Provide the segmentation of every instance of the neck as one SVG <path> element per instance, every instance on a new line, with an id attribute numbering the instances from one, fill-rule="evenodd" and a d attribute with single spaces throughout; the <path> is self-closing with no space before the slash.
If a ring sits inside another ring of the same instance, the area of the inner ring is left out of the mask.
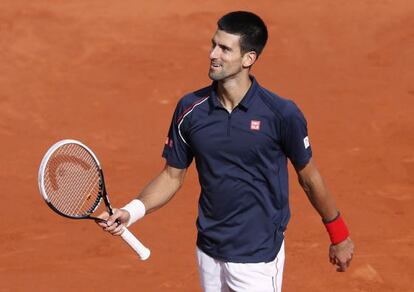
<path id="1" fill-rule="evenodd" d="M 242 99 L 246 94 L 250 87 L 252 82 L 248 75 L 244 78 L 237 78 L 222 80 L 218 81 L 217 88 L 218 97 L 224 107 L 230 112 L 239 104 Z"/>

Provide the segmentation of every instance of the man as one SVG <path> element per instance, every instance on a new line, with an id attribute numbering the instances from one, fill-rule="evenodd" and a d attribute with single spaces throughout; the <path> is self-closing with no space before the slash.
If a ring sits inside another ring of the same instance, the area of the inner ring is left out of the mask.
<path id="1" fill-rule="evenodd" d="M 284 234 L 290 215 L 288 200 L 288 181 L 287 158 L 291 161 L 297 172 L 299 181 L 313 206 L 320 215 L 332 240 L 329 253 L 330 262 L 338 267 L 338 271 L 345 271 L 350 264 L 354 247 L 346 227 L 312 159 L 312 154 L 304 116 L 293 102 L 279 97 L 262 87 L 248 72 L 257 60 L 267 41 L 267 29 L 262 20 L 253 13 L 237 11 L 227 14 L 218 21 L 218 28 L 212 39 L 209 76 L 213 81 L 212 85 L 184 96 L 179 102 L 174 114 L 163 154 L 166 164 L 162 172 L 151 181 L 138 196 L 122 209 L 115 209 L 113 217 L 104 212 L 100 217 L 108 220 L 107 225 L 98 223 L 107 231 L 114 235 L 121 235 L 124 225 L 128 226 L 137 220 L 166 204 L 179 189 L 184 180 L 186 170 L 195 157 L 201 190 L 197 223 L 197 253 L 202 289 L 207 292 L 226 291 L 281 291 L 284 260 Z M 121 224 L 114 224 L 117 218 Z"/>

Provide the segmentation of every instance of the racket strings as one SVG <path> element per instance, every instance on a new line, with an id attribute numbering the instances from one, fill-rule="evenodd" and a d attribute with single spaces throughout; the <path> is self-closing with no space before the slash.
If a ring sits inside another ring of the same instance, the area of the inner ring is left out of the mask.
<path id="1" fill-rule="evenodd" d="M 44 183 L 46 192 L 52 205 L 59 211 L 69 216 L 79 217 L 88 215 L 94 211 L 100 201 L 101 179 L 99 168 L 93 156 L 85 149 L 79 145 L 75 144 L 65 144 L 56 150 L 50 158 L 46 166 Z"/>
<path id="2" fill-rule="evenodd" d="M 86 163 L 88 158 L 87 152 L 75 152 L 73 150 L 67 154 L 58 156 L 57 161 L 61 161 L 59 169 L 57 172 L 56 178 L 60 177 L 59 188 L 59 196 L 55 196 L 56 200 L 56 205 L 63 213 L 71 215 L 82 215 L 89 212 L 90 204 L 95 202 L 96 196 L 99 192 L 99 179 L 90 164 Z M 57 190 L 56 185 L 52 186 Z M 53 174 L 49 177 L 54 178 Z"/>

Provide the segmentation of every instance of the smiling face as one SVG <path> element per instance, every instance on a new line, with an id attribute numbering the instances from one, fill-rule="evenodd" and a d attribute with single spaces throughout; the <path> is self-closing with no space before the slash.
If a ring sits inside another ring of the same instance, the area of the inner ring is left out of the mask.
<path id="1" fill-rule="evenodd" d="M 231 34 L 218 29 L 212 39 L 212 47 L 209 55 L 210 60 L 209 77 L 213 80 L 218 81 L 236 77 L 244 71 L 248 74 L 249 67 L 254 63 L 256 54 L 254 52 L 250 52 L 243 54 L 241 53 L 240 44 L 240 36 L 235 34 Z"/>

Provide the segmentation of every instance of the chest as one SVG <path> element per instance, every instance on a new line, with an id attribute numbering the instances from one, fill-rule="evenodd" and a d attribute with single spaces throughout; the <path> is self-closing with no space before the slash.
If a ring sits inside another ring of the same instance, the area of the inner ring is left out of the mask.
<path id="1" fill-rule="evenodd" d="M 196 120 L 190 120 L 186 130 L 186 134 L 193 152 L 197 158 L 229 159 L 236 158 L 251 162 L 273 155 L 280 150 L 280 131 L 278 123 L 272 115 L 264 113 L 258 113 L 240 110 L 236 108 L 231 114 L 223 109 L 214 111 Z"/>

